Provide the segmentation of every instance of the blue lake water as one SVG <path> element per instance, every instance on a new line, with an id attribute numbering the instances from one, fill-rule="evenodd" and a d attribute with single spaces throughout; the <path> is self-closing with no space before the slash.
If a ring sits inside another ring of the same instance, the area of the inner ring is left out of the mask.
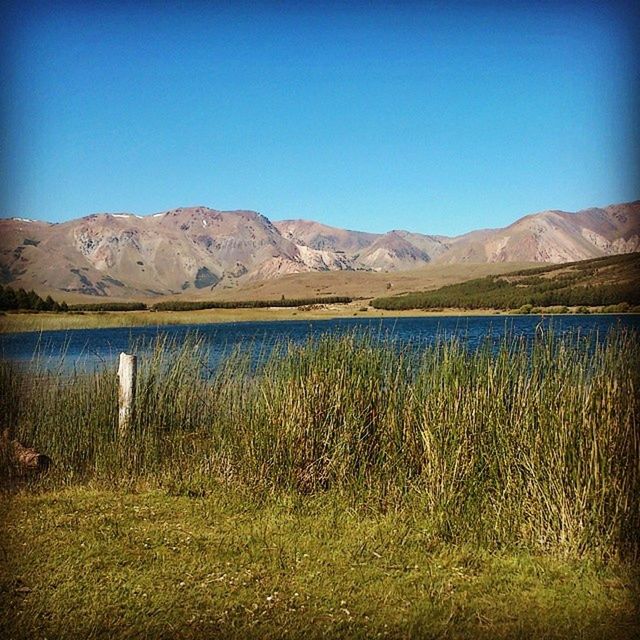
<path id="1" fill-rule="evenodd" d="M 596 331 L 602 336 L 614 327 L 640 328 L 640 315 L 602 315 L 526 316 L 471 316 L 465 317 L 443 316 L 411 318 L 342 318 L 329 320 L 219 323 L 202 325 L 174 325 L 155 327 L 115 328 L 0 334 L 0 358 L 26 364 L 31 361 L 36 353 L 45 361 L 68 368 L 90 369 L 114 363 L 121 351 L 141 351 L 141 343 L 163 335 L 181 342 L 189 334 L 196 333 L 207 345 L 214 365 L 231 349 L 239 345 L 245 345 L 255 351 L 265 353 L 275 344 L 284 341 L 303 342 L 312 336 L 348 333 L 354 331 L 370 331 L 377 339 L 392 340 L 396 343 L 417 345 L 428 344 L 439 338 L 457 336 L 464 339 L 471 348 L 477 345 L 488 335 L 497 340 L 506 333 L 531 337 L 538 331 L 552 328 L 554 332 L 577 331 L 584 335 Z"/>

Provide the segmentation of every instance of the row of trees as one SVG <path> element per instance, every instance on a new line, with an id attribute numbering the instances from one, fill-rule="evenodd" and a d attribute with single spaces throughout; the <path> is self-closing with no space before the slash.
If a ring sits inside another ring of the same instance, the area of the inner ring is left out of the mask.
<path id="1" fill-rule="evenodd" d="M 352 302 L 352 298 L 344 296 L 335 296 L 308 298 L 288 299 L 283 296 L 280 300 L 256 300 L 234 301 L 168 301 L 156 303 L 152 308 L 153 310 L 186 311 L 210 309 L 260 308 L 273 307 L 296 307 L 321 304 L 344 304 Z"/>
<path id="2" fill-rule="evenodd" d="M 22 310 L 45 311 L 67 311 L 68 307 L 65 302 L 59 303 L 49 296 L 44 299 L 37 294 L 32 290 L 27 292 L 22 288 L 16 290 L 11 287 L 0 285 L 0 310 Z"/>
<path id="3" fill-rule="evenodd" d="M 97 302 L 95 303 L 91 303 L 75 304 L 70 306 L 70 309 L 76 311 L 133 311 L 144 310 L 148 309 L 147 305 L 141 302 Z"/>
<path id="4" fill-rule="evenodd" d="M 43 299 L 32 290 L 28 292 L 21 288 L 16 290 L 9 286 L 0 286 L 0 310 L 65 311 L 132 311 L 145 310 L 149 308 L 144 302 L 112 302 L 104 301 L 89 303 L 69 305 L 65 302 L 58 303 L 50 295 Z M 211 309 L 256 308 L 275 307 L 296 307 L 320 304 L 342 304 L 351 302 L 353 298 L 342 296 L 335 296 L 308 298 L 287 299 L 283 296 L 278 300 L 218 301 L 167 301 L 157 303 L 150 308 L 158 311 L 164 310 L 177 311 Z"/>

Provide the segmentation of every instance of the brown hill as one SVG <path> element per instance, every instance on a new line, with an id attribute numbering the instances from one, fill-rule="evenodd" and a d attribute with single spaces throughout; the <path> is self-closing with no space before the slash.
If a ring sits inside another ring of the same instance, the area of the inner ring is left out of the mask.
<path id="1" fill-rule="evenodd" d="M 164 295 L 231 285 L 238 279 L 270 277 L 297 272 L 349 268 L 344 257 L 296 245 L 283 237 L 267 218 L 255 212 L 245 211 L 222 212 L 202 207 L 177 209 L 145 217 L 128 214 L 96 214 L 60 224 L 50 224 L 20 219 L 0 220 L 2 243 L 0 254 L 2 282 L 16 286 L 97 296 L 126 297 Z"/>
<path id="2" fill-rule="evenodd" d="M 393 272 L 419 269 L 427 265 L 494 263 L 566 262 L 640 250 L 640 201 L 573 213 L 550 211 L 525 216 L 505 228 L 476 231 L 453 238 L 426 235 L 398 230 L 380 234 L 344 230 L 309 221 L 293 220 L 272 223 L 265 217 L 253 211 L 220 211 L 202 207 L 180 208 L 144 217 L 128 214 L 96 214 L 58 224 L 14 218 L 0 220 L 0 282 L 54 295 L 105 296 L 120 299 L 165 296 L 221 295 L 252 284 L 294 274 L 324 272 Z"/>
<path id="3" fill-rule="evenodd" d="M 475 231 L 449 240 L 449 249 L 440 256 L 440 261 L 446 263 L 469 262 L 500 262 L 523 261 L 562 263 L 640 250 L 640 200 L 627 204 L 613 205 L 602 209 L 594 208 L 574 213 L 559 211 L 548 211 L 526 216 L 503 229 Z"/>

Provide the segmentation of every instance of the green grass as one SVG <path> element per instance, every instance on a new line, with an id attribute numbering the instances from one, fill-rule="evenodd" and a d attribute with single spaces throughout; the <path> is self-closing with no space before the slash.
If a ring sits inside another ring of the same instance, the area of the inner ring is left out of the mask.
<path id="1" fill-rule="evenodd" d="M 490 340 L 475 351 L 460 341 L 441 341 L 418 352 L 368 335 L 317 338 L 301 346 L 281 345 L 256 369 L 245 355 L 236 352 L 214 373 L 207 368 L 207 351 L 195 337 L 181 344 L 160 341 L 141 357 L 134 418 L 129 436 L 118 442 L 115 370 L 64 375 L 35 367 L 25 372 L 8 363 L 0 364 L 0 411 L 19 439 L 54 458 L 53 470 L 35 481 L 19 478 L 5 465 L 2 479 L 13 492 L 2 500 L 4 626 L 13 637 L 303 637 L 632 637 L 639 632 L 633 566 L 640 552 L 640 441 L 637 424 L 640 344 L 637 333 L 618 331 L 605 336 L 555 335 L 549 332 L 528 344 L 523 338 L 506 338 L 493 350 Z"/>
<path id="2" fill-rule="evenodd" d="M 448 545 L 432 535 L 428 514 L 421 510 L 382 511 L 348 506 L 333 493 L 303 498 L 290 495 L 261 500 L 247 492 L 218 488 L 205 498 L 192 498 L 155 491 L 127 494 L 81 487 L 35 495 L 23 494 L 4 504 L 3 559 L 0 563 L 0 632 L 6 638 L 342 638 L 633 638 L 640 630 L 635 604 L 636 578 L 631 570 L 619 563 L 562 557 L 519 550 L 489 550 L 470 545 Z"/>

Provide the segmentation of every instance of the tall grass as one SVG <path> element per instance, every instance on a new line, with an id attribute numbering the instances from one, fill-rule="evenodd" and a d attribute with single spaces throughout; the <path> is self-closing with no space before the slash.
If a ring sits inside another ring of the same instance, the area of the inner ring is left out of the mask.
<path id="1" fill-rule="evenodd" d="M 116 487 L 146 482 L 199 496 L 214 484 L 242 485 L 256 491 L 288 491 L 300 494 L 334 491 L 363 506 L 393 507 L 404 501 L 429 516 L 433 535 L 447 540 L 555 549 L 568 552 L 639 553 L 640 440 L 637 421 L 640 344 L 637 333 L 617 331 L 604 338 L 547 334 L 532 341 L 510 336 L 497 345 L 489 339 L 474 351 L 461 340 L 442 340 L 425 348 L 400 347 L 371 335 L 311 338 L 305 345 L 281 344 L 257 365 L 246 350 L 231 353 L 223 365 L 210 372 L 205 346 L 195 338 L 180 344 L 161 339 L 141 359 L 134 416 L 128 439 L 116 440 L 117 407 L 115 370 L 59 375 L 44 370 L 25 372 L 6 362 L 0 366 L 1 407 L 8 424 L 15 425 L 20 439 L 54 458 L 49 483 L 97 482 Z"/>

